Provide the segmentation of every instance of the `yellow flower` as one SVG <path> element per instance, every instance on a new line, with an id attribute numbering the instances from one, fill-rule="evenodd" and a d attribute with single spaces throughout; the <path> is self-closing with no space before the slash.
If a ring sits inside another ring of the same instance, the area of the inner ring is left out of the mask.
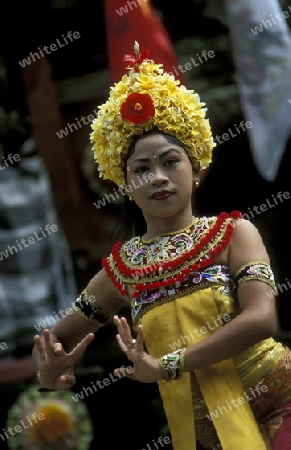
<path id="1" fill-rule="evenodd" d="M 44 444 L 51 443 L 62 437 L 63 437 L 69 434 L 73 427 L 73 423 L 69 414 L 66 409 L 59 406 L 55 404 L 51 403 L 44 406 L 37 411 L 37 414 L 43 414 L 44 419 L 33 424 L 30 430 L 30 436 L 32 441 L 38 444 Z"/>
<path id="2" fill-rule="evenodd" d="M 211 163 L 213 149 L 216 145 L 213 139 L 210 126 L 206 114 L 207 109 L 196 92 L 189 90 L 171 75 L 163 71 L 161 64 L 156 64 L 151 60 L 144 60 L 138 67 L 134 67 L 117 83 L 110 90 L 110 94 L 106 103 L 100 106 L 98 115 L 92 124 L 92 130 L 90 138 L 93 145 L 94 157 L 98 165 L 100 176 L 110 180 L 121 186 L 125 186 L 125 181 L 122 162 L 126 155 L 134 135 L 138 135 L 155 127 L 168 134 L 174 136 L 183 142 L 190 159 L 194 163 L 199 162 L 201 169 L 206 167 Z M 122 119 L 120 112 L 121 106 L 131 93 L 150 94 L 155 108 L 155 115 L 142 124 L 137 124 Z"/>

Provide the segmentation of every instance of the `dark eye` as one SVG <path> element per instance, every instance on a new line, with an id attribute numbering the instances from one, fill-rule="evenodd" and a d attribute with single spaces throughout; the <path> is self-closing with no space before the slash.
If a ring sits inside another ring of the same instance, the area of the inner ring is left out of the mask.
<path id="1" fill-rule="evenodd" d="M 167 159 L 164 164 L 166 165 L 164 166 L 170 167 L 174 166 L 178 163 L 179 163 L 180 160 L 179 160 L 175 158 L 169 158 L 171 159 Z"/>
<path id="2" fill-rule="evenodd" d="M 149 171 L 149 167 L 144 165 L 143 166 L 139 166 L 134 169 L 134 173 L 143 173 Z"/>

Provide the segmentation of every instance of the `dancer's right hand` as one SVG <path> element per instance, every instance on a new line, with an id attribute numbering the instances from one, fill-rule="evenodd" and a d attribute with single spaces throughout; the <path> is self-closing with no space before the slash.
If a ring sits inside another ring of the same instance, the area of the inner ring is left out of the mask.
<path id="1" fill-rule="evenodd" d="M 66 353 L 61 343 L 54 343 L 50 331 L 47 329 L 43 331 L 43 341 L 39 335 L 34 336 L 35 348 L 39 355 L 39 368 L 38 377 L 42 387 L 53 390 L 64 390 L 68 389 L 74 385 L 76 381 L 74 373 L 74 366 L 80 359 L 88 346 L 94 338 L 94 334 L 90 333 L 83 338 L 70 353 Z"/>

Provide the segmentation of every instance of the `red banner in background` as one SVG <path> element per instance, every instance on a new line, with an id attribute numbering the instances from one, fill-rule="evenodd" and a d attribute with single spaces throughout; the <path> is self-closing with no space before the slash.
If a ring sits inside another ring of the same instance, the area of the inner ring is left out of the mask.
<path id="1" fill-rule="evenodd" d="M 111 76 L 112 82 L 118 82 L 126 72 L 122 59 L 125 54 L 134 54 L 133 46 L 135 41 L 139 42 L 140 50 L 145 50 L 147 49 L 151 51 L 150 57 L 158 64 L 163 64 L 164 68 L 167 72 L 173 72 L 179 65 L 171 40 L 166 29 L 158 17 L 149 0 L 104 0 L 106 19 L 106 28 L 109 57 Z M 179 76 L 175 75 L 175 78 L 180 80 L 182 84 L 187 85 L 186 81 L 180 72 Z"/>

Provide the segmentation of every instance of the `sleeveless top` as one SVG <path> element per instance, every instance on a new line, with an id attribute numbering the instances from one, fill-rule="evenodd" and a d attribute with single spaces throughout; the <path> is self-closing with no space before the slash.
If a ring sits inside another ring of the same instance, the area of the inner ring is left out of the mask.
<path id="1" fill-rule="evenodd" d="M 124 243 L 117 242 L 108 258 L 102 259 L 103 266 L 114 284 L 124 296 L 128 292 L 132 299 L 131 304 L 132 319 L 134 328 L 142 322 L 147 350 L 155 358 L 181 347 L 194 345 L 209 336 L 235 317 L 240 311 L 236 295 L 236 287 L 228 266 L 214 263 L 213 259 L 228 245 L 237 219 L 241 217 L 240 212 L 234 212 L 230 215 L 222 213 L 217 217 L 207 217 L 195 218 L 188 227 L 174 232 L 162 234 L 153 239 L 147 240 L 137 236 Z M 237 446 L 244 450 L 265 448 L 253 414 L 253 404 L 256 408 L 256 416 L 264 414 L 271 401 L 272 407 L 291 396 L 290 384 L 283 375 L 274 374 L 268 382 L 268 401 L 266 407 L 265 396 L 254 396 L 254 388 L 262 383 L 283 357 L 286 348 L 271 338 L 259 343 L 234 358 L 192 373 L 184 373 L 182 379 L 169 383 L 163 380 L 158 383 L 172 437 L 174 450 L 187 450 L 196 448 L 196 437 L 207 449 L 221 442 L 224 449 L 231 450 Z M 231 406 L 231 401 L 240 397 L 249 398 L 241 408 L 233 408 L 229 414 L 215 416 L 221 406 Z M 253 265 L 252 279 L 263 280 Z"/>

